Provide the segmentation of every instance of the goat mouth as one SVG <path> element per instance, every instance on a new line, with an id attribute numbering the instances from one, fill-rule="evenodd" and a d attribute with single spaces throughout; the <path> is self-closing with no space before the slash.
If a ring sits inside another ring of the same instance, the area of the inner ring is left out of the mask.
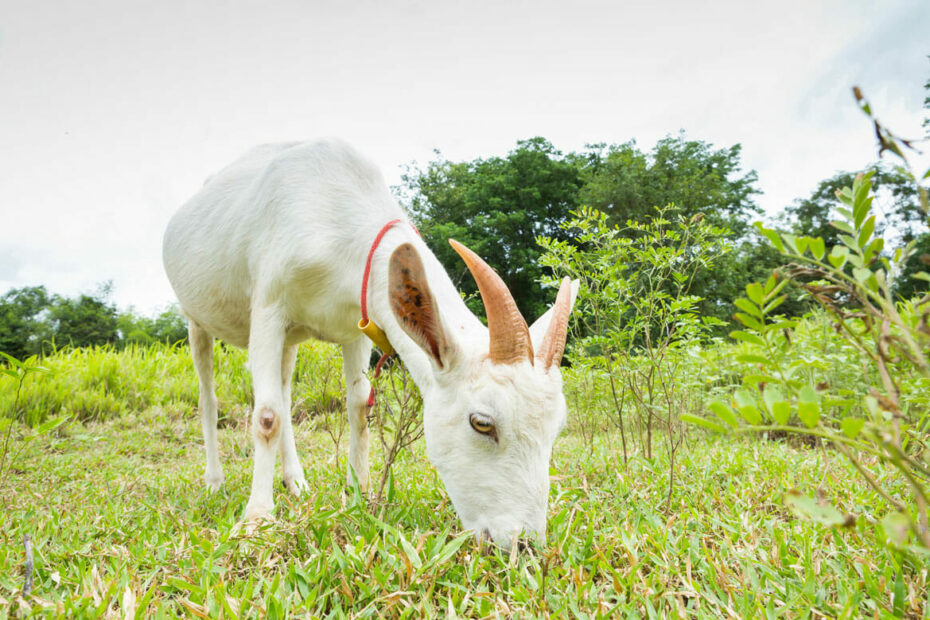
<path id="1" fill-rule="evenodd" d="M 532 539 L 526 536 L 514 535 L 505 540 L 497 541 L 493 538 L 489 530 L 485 528 L 475 533 L 475 538 L 485 553 L 493 553 L 494 549 L 497 548 L 505 551 L 509 551 L 515 548 L 518 553 L 525 553 L 532 549 L 533 543 Z"/>

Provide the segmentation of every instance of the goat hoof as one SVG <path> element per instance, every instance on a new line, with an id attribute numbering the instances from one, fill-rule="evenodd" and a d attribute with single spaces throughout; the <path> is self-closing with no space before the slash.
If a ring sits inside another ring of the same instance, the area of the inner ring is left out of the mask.
<path id="1" fill-rule="evenodd" d="M 219 472 L 207 472 L 204 477 L 205 483 L 209 492 L 213 493 L 219 490 L 223 485 L 225 478 L 221 469 Z"/>
<path id="2" fill-rule="evenodd" d="M 307 490 L 308 486 L 303 474 L 291 477 L 285 477 L 283 482 L 288 491 L 296 497 L 300 497 L 303 492 Z"/>
<path id="3" fill-rule="evenodd" d="M 247 523 L 253 522 L 270 521 L 274 520 L 273 514 L 274 506 L 273 504 L 266 505 L 262 504 L 254 504 L 250 501 L 246 507 L 243 518 L 243 521 Z"/>

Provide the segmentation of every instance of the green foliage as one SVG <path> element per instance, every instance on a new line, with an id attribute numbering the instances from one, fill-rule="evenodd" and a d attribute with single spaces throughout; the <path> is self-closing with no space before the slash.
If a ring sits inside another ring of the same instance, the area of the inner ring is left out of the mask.
<path id="1" fill-rule="evenodd" d="M 904 170 L 877 162 L 865 170 L 871 179 L 874 196 L 877 234 L 889 240 L 899 239 L 906 243 L 914 239 L 926 229 L 918 188 L 912 176 Z M 779 223 L 795 235 L 822 239 L 828 248 L 840 244 L 840 231 L 830 223 L 839 218 L 839 213 L 836 201 L 836 193 L 852 185 L 859 173 L 841 172 L 821 182 L 812 194 L 807 198 L 797 200 L 782 213 Z"/>
<path id="2" fill-rule="evenodd" d="M 782 280 L 773 275 L 764 283 L 748 284 L 745 297 L 735 302 L 741 311 L 736 316 L 746 329 L 731 334 L 747 348 L 737 359 L 756 370 L 743 376 L 743 387 L 710 408 L 725 424 L 720 429 L 799 432 L 828 440 L 855 466 L 864 480 L 886 500 L 891 510 L 879 522 L 882 539 L 902 549 L 913 543 L 929 548 L 927 486 L 930 481 L 925 439 L 930 420 L 927 410 L 930 369 L 926 355 L 930 340 L 930 331 L 926 327 L 930 309 L 927 298 L 901 302 L 894 295 L 894 277 L 913 250 L 912 242 L 889 257 L 883 256 L 884 238 L 878 235 L 872 210 L 871 174 L 857 175 L 852 186 L 836 192 L 843 205 L 835 210 L 842 218 L 831 223 L 839 231 L 836 244 L 828 245 L 823 238 L 782 233 L 759 226 L 760 231 L 791 262 L 782 272 Z M 848 347 L 843 354 L 852 368 L 868 369 L 853 386 L 832 385 L 820 375 L 823 360 L 799 359 L 789 354 L 797 337 L 798 321 L 782 319 L 775 313 L 786 298 L 782 292 L 789 279 L 798 282 L 828 314 Z M 835 512 L 828 508 L 812 508 L 811 500 L 793 498 L 792 507 L 824 522 L 838 521 Z M 873 470 L 875 462 L 890 466 L 897 475 L 881 477 Z M 843 525 L 856 517 L 842 517 Z M 898 523 L 908 525 L 903 532 Z"/>
<path id="3" fill-rule="evenodd" d="M 172 306 L 153 318 L 138 315 L 131 309 L 120 314 L 109 299 L 111 284 L 103 283 L 95 294 L 82 294 L 73 298 L 47 294 L 45 287 L 28 287 L 12 289 L 0 298 L 0 350 L 18 359 L 24 359 L 32 355 L 41 355 L 62 347 L 76 347 L 146 345 L 158 342 L 168 344 L 187 341 L 186 321 L 176 306 Z"/>
<path id="4" fill-rule="evenodd" d="M 5 472 L 7 468 L 8 455 L 10 463 L 16 461 L 24 449 L 34 440 L 54 430 L 69 419 L 66 415 L 53 418 L 30 432 L 24 434 L 17 450 L 10 455 L 9 451 L 10 441 L 16 421 L 21 418 L 20 401 L 23 385 L 27 377 L 38 374 L 49 373 L 48 369 L 38 365 L 34 356 L 24 361 L 20 361 L 10 355 L 0 352 L 0 377 L 8 379 L 15 383 L 15 391 L 9 411 L 0 416 L 0 429 L 3 433 L 2 446 L 0 450 L 0 484 L 6 481 Z"/>
<path id="5" fill-rule="evenodd" d="M 446 242 L 453 237 L 469 246 L 499 271 L 527 318 L 531 321 L 547 309 L 548 298 L 536 285 L 546 272 L 537 261 L 536 237 L 570 241 L 564 224 L 579 205 L 587 205 L 605 213 L 611 225 L 623 226 L 622 235 L 642 234 L 625 223 L 650 218 L 654 205 L 676 204 L 686 220 L 699 215 L 711 224 L 726 229 L 737 250 L 718 260 L 715 271 L 698 270 L 690 279 L 702 313 L 722 319 L 728 318 L 726 306 L 737 293 L 747 273 L 773 266 L 771 257 L 749 240 L 748 219 L 759 211 L 752 197 L 757 193 L 755 172 L 741 172 L 741 146 L 722 149 L 680 135 L 661 139 L 648 154 L 631 142 L 618 145 L 595 144 L 580 152 L 562 154 L 542 137 L 520 142 L 508 156 L 455 163 L 438 159 L 424 169 L 409 170 L 399 191 L 425 239 L 462 290 L 471 296 L 477 291 L 458 257 Z M 481 315 L 477 300 L 469 302 L 476 314 Z"/>
<path id="6" fill-rule="evenodd" d="M 686 140 L 683 134 L 661 138 L 649 154 L 643 153 L 633 141 L 618 145 L 594 145 L 580 157 L 584 160 L 584 184 L 580 193 L 581 203 L 606 213 L 611 223 L 620 224 L 629 221 L 644 221 L 651 216 L 655 205 L 678 204 L 682 216 L 690 218 L 700 213 L 713 225 L 727 229 L 737 238 L 747 233 L 749 218 L 760 212 L 752 197 L 760 192 L 755 186 L 758 177 L 754 171 L 741 173 L 741 146 L 737 144 L 725 149 L 716 149 L 710 144 L 702 141 Z"/>
<path id="7" fill-rule="evenodd" d="M 179 342 L 187 343 L 188 331 L 186 321 L 175 304 L 153 318 L 142 316 L 135 313 L 131 310 L 119 314 L 117 321 L 121 347 L 129 344 L 146 345 L 157 342 L 167 344 L 173 344 Z"/>
<path id="8" fill-rule="evenodd" d="M 610 224 L 606 213 L 582 207 L 564 227 L 574 239 L 570 242 L 541 237 L 539 241 L 545 252 L 539 261 L 559 276 L 567 276 L 582 281 L 575 312 L 583 326 L 582 336 L 573 339 L 571 361 L 576 367 L 608 381 L 613 416 L 620 430 L 624 462 L 629 459 L 628 430 L 639 433 L 644 454 L 652 459 L 654 430 L 659 426 L 665 431 L 666 445 L 671 463 L 681 440 L 679 413 L 688 404 L 688 374 L 680 372 L 690 359 L 690 345 L 706 336 L 714 320 L 698 318 L 697 308 L 700 298 L 689 292 L 695 270 L 707 269 L 730 249 L 725 237 L 727 231 L 706 222 L 698 215 L 687 218 L 671 206 L 659 209 L 643 222 L 629 221 L 624 229 Z M 630 413 L 635 414 L 632 429 L 628 429 Z"/>
<path id="9" fill-rule="evenodd" d="M 47 290 L 42 286 L 8 290 L 0 299 L 0 350 L 18 359 L 23 359 L 40 351 L 41 339 L 46 332 L 44 324 L 50 300 Z"/>
<path id="10" fill-rule="evenodd" d="M 73 299 L 57 297 L 49 309 L 48 321 L 56 346 L 84 347 L 114 343 L 118 340 L 116 307 L 106 301 L 108 290 L 96 296 L 83 294 Z"/>
<path id="11" fill-rule="evenodd" d="M 649 153 L 640 150 L 634 142 L 617 145 L 594 145 L 584 155 L 583 182 L 579 197 L 580 203 L 607 213 L 609 222 L 622 226 L 629 221 L 647 221 L 656 205 L 675 204 L 680 214 L 687 219 L 699 216 L 712 225 L 728 230 L 727 235 L 733 246 L 732 250 L 715 261 L 713 270 L 700 268 L 690 275 L 690 292 L 699 298 L 698 309 L 701 315 L 727 321 L 731 320 L 729 307 L 748 277 L 758 276 L 775 266 L 774 256 L 755 240 L 749 227 L 750 218 L 760 212 L 753 198 L 759 193 L 756 172 L 742 172 L 741 146 L 737 144 L 727 148 L 717 148 L 703 141 L 687 140 L 683 134 L 662 138 Z M 632 229 L 624 234 L 637 234 Z"/>

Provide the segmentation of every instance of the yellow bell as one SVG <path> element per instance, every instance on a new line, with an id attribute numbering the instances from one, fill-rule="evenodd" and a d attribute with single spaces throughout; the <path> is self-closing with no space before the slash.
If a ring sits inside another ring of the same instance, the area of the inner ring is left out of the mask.
<path id="1" fill-rule="evenodd" d="M 358 328 L 381 350 L 384 355 L 390 355 L 394 353 L 394 349 L 388 340 L 386 335 L 380 327 L 372 321 L 361 319 L 358 323 Z"/>

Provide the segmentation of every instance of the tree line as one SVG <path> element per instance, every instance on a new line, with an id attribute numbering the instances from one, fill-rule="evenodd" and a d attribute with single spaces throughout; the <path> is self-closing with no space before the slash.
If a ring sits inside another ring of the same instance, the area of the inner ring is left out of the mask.
<path id="1" fill-rule="evenodd" d="M 187 327 L 184 319 L 176 308 L 172 307 L 152 317 L 140 315 L 131 309 L 120 312 L 110 298 L 112 284 L 106 283 L 99 286 L 97 291 L 70 297 L 49 293 L 43 285 L 11 289 L 0 298 L 0 350 L 19 359 L 48 353 L 55 349 L 69 346 L 80 347 L 99 345 L 111 345 L 122 348 L 132 343 L 145 345 L 160 342 L 170 344 L 187 339 Z"/>

